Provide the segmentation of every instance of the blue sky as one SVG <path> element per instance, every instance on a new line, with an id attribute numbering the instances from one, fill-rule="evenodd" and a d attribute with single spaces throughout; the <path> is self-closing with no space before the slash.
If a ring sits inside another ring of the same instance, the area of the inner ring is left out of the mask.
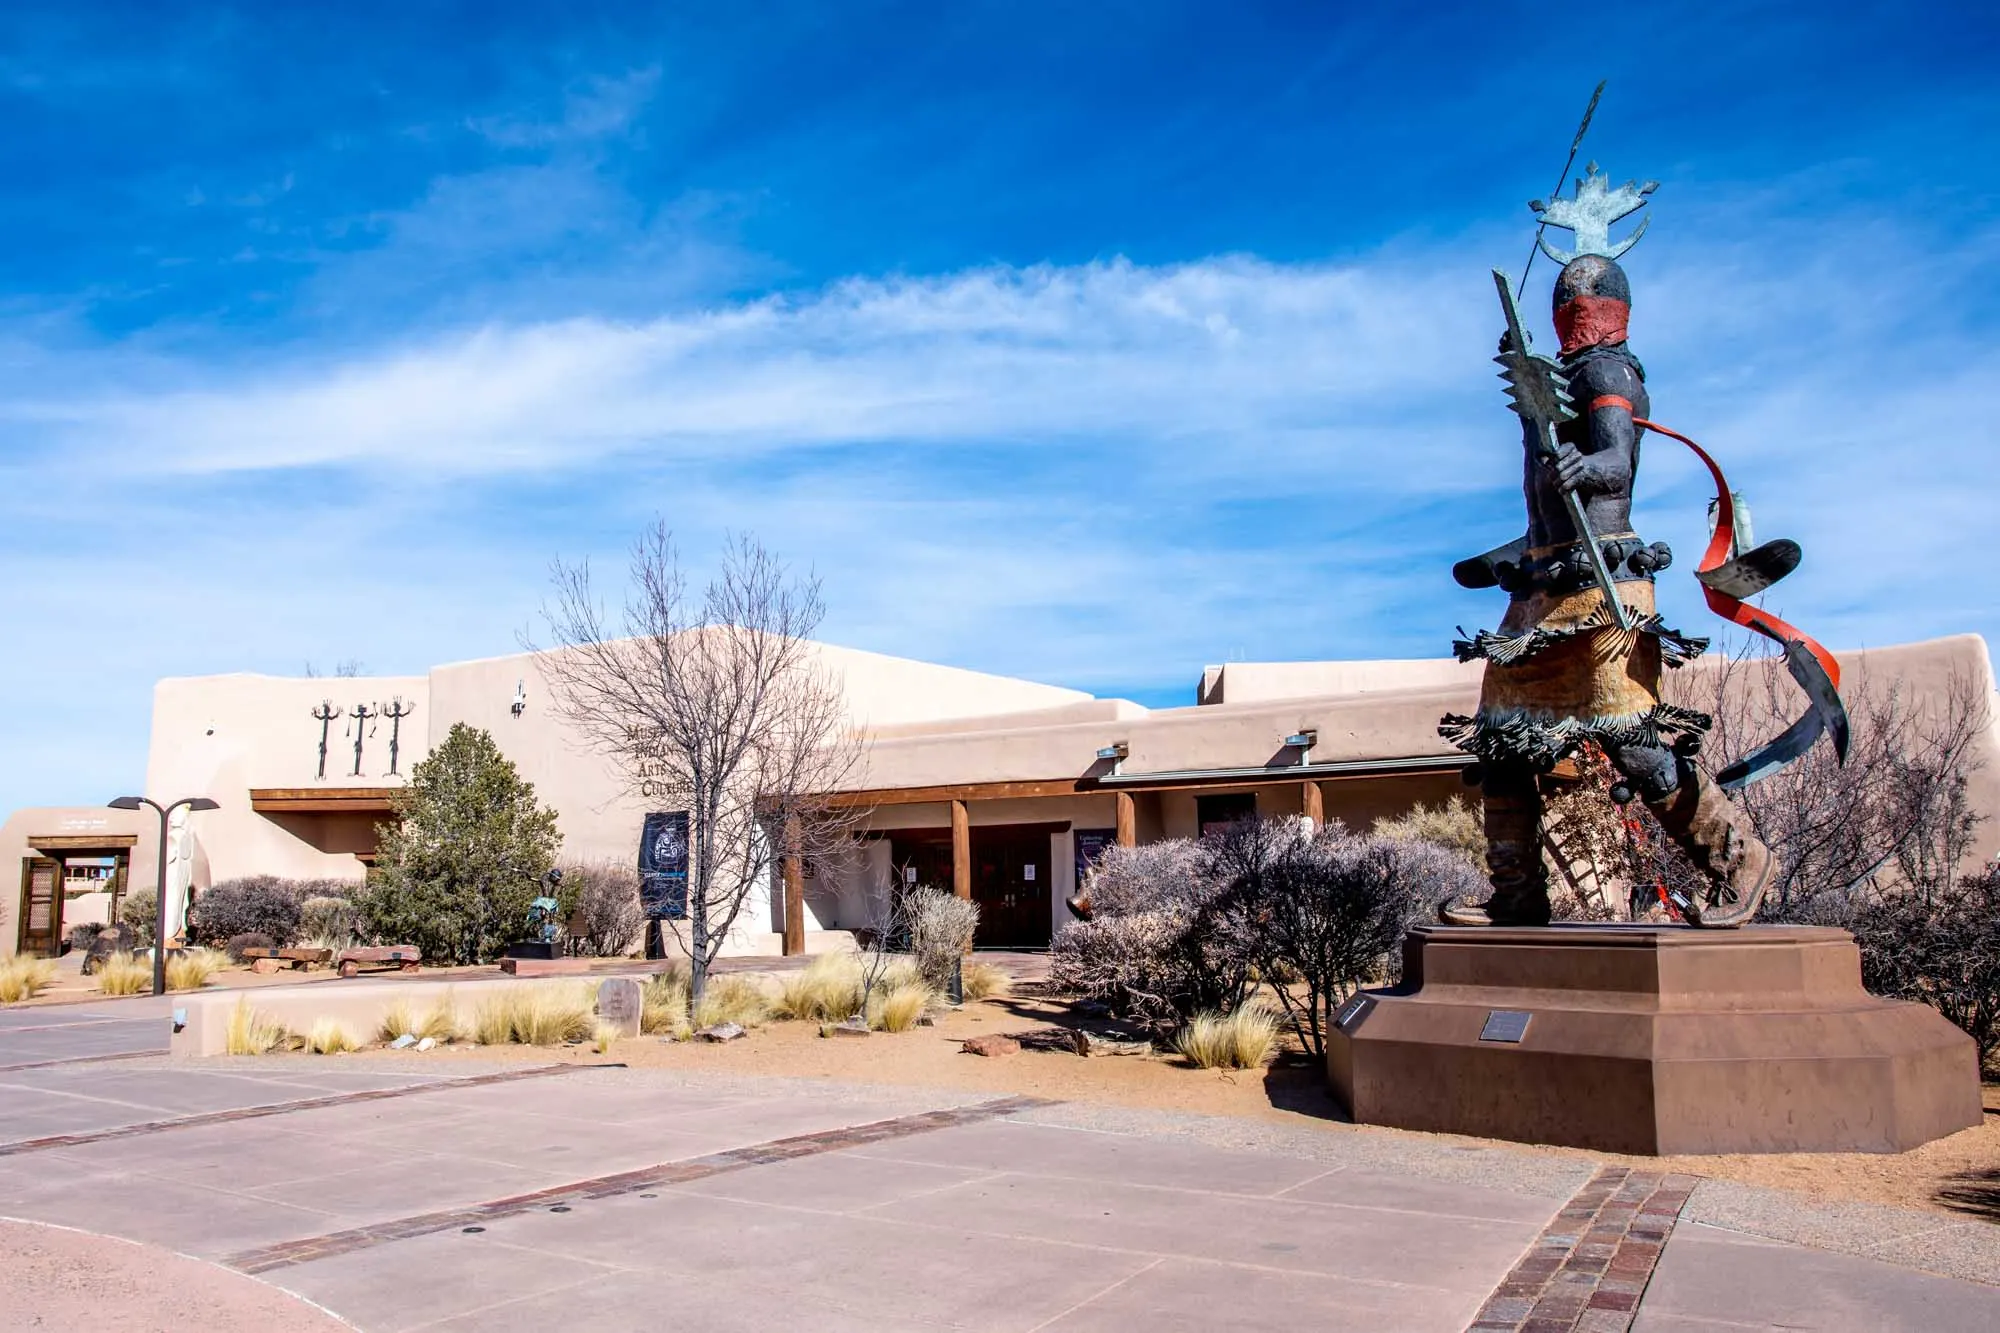
<path id="1" fill-rule="evenodd" d="M 1770 603 L 1838 647 L 1999 628 L 1991 531 L 2000 408 L 1999 33 L 1984 6 L 1474 7 L 1149 3 L 243 6 L 9 5 L 0 39 L 0 687 L 0 806 L 97 801 L 140 781 L 152 682 L 160 676 L 362 662 L 379 673 L 510 651 L 534 621 L 551 556 L 609 563 L 657 511 L 697 560 L 743 529 L 825 579 L 831 640 L 1165 703 L 1184 703 L 1208 661 L 1434 655 L 1500 607 L 1449 584 L 1449 562 L 1519 531 L 1516 444 L 1488 363 L 1496 326 L 1488 268 L 1516 271 L 1590 86 L 1611 81 L 1587 148 L 1614 178 L 1657 177 L 1653 230 L 1627 260 L 1657 417 L 1711 445 L 1754 506 L 1760 535 L 1799 538 L 1808 558 Z M 1662 601 L 1691 630 L 1709 623 L 1686 573 L 1704 537 L 1700 475 L 1660 443 L 1641 477 L 1640 529 L 1680 551 Z M 1545 260 L 1528 307 L 1544 329 Z"/>

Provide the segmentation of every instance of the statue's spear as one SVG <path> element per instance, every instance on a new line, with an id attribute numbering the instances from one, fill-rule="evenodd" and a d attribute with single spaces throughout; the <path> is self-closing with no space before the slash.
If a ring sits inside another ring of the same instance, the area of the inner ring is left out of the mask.
<path id="1" fill-rule="evenodd" d="M 1565 163 L 1550 194 L 1551 199 L 1560 196 L 1565 182 L 1589 127 L 1608 80 L 1601 80 L 1594 90 L 1575 134 Z M 1545 217 L 1538 225 L 1521 279 L 1514 289 L 1517 294 L 1524 292 L 1526 279 L 1538 252 L 1544 231 L 1548 223 Z"/>

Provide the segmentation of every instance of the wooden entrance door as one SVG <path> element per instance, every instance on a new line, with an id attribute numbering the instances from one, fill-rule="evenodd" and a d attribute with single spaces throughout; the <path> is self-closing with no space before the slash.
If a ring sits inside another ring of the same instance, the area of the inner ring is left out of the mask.
<path id="1" fill-rule="evenodd" d="M 1051 939 L 1051 839 L 1048 825 L 972 827 L 971 832 L 973 896 L 981 911 L 974 946 L 988 948 L 1047 948 Z"/>
<path id="2" fill-rule="evenodd" d="M 61 936 L 62 886 L 59 862 L 43 857 L 25 857 L 23 861 L 22 880 L 17 947 L 20 953 L 53 956 L 57 953 Z"/>

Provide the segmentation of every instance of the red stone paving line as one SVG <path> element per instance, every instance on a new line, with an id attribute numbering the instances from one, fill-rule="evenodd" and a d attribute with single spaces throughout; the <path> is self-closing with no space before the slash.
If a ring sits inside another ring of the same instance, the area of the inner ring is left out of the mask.
<path id="1" fill-rule="evenodd" d="M 1602 1169 L 1566 1203 L 1477 1314 L 1467 1333 L 1622 1333 L 1630 1327 L 1657 1262 L 1696 1181 L 1696 1177 L 1608 1167 Z"/>
<path id="2" fill-rule="evenodd" d="M 483 1086 L 544 1077 L 590 1068 L 624 1068 L 622 1064 L 558 1064 L 388 1088 L 336 1094 L 137 1123 L 88 1132 L 0 1143 L 0 1157 L 79 1146 L 162 1131 L 247 1120 L 333 1106 L 339 1106 L 449 1090 Z"/>
<path id="3" fill-rule="evenodd" d="M 419 1214 L 361 1227 L 239 1252 L 219 1261 L 224 1265 L 251 1276 L 393 1242 L 484 1223 L 546 1207 L 629 1194 L 652 1188 L 694 1181 L 759 1166 L 986 1121 L 1053 1104 L 1044 1098 L 1012 1096 L 966 1106 L 926 1112 L 851 1127 L 811 1133 L 581 1181 L 450 1210 Z"/>
<path id="4" fill-rule="evenodd" d="M 42 1061 L 0 1066 L 0 1074 L 11 1073 L 87 1063 L 165 1056 L 169 1052 L 163 1047 L 153 1050 L 109 1053 L 93 1055 L 66 1057 Z"/>

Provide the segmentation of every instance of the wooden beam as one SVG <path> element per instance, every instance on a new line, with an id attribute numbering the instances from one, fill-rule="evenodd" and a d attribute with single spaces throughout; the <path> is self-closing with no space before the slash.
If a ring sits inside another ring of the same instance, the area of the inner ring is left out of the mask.
<path id="1" fill-rule="evenodd" d="M 785 832 L 786 844 L 782 873 L 784 887 L 782 952 L 786 956 L 800 955 L 805 951 L 802 865 L 799 853 L 799 826 L 796 817 L 788 820 Z"/>
<path id="2" fill-rule="evenodd" d="M 30 847 L 38 851 L 62 851 L 108 849 L 128 849 L 136 846 L 137 836 L 130 834 L 81 834 L 68 835 L 30 836 L 27 841 Z"/>
<path id="3" fill-rule="evenodd" d="M 824 798 L 830 806 L 845 808 L 955 801 L 1015 799 L 1088 794 L 1095 789 L 1080 778 L 1004 781 L 880 789 L 835 793 Z"/>
<path id="4" fill-rule="evenodd" d="M 953 892 L 959 899 L 970 900 L 972 896 L 972 876 L 969 816 L 965 801 L 953 800 L 950 807 L 951 820 L 953 870 Z"/>
<path id="5" fill-rule="evenodd" d="M 250 790 L 251 808 L 258 813 L 339 813 L 394 814 L 393 796 L 403 788 L 370 787 L 347 788 L 271 788 Z"/>
<path id="6" fill-rule="evenodd" d="M 1323 790 L 1317 781 L 1306 781 L 1303 785 L 1303 810 L 1305 817 L 1311 820 L 1315 829 L 1323 827 L 1325 822 Z"/>
<path id="7" fill-rule="evenodd" d="M 1136 845 L 1136 804 L 1132 793 L 1123 790 L 1116 792 L 1116 841 L 1119 846 L 1128 848 Z"/>

